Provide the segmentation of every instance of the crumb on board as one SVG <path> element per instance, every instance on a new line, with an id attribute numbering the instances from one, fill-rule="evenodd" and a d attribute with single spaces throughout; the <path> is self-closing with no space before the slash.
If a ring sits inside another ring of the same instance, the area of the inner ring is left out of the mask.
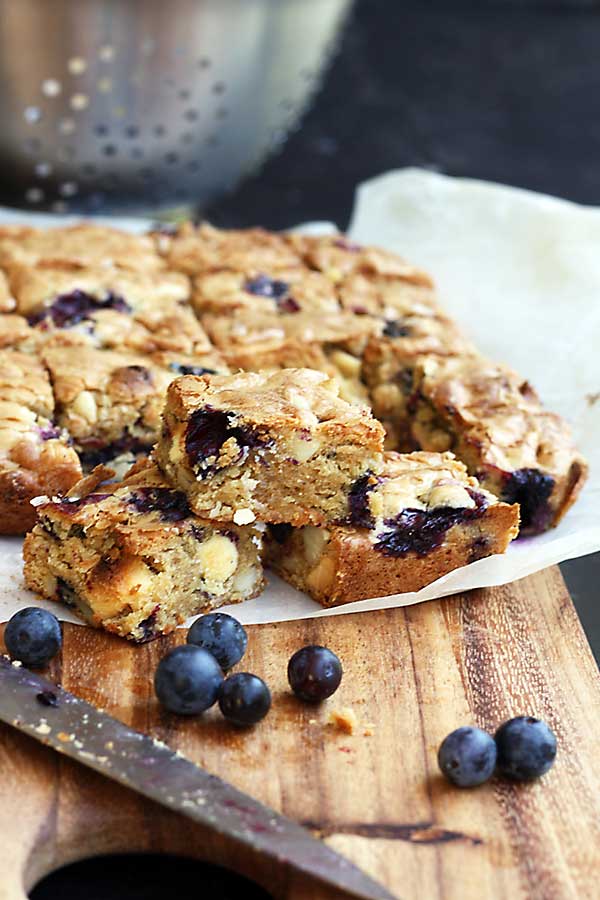
<path id="1" fill-rule="evenodd" d="M 328 724 L 334 725 L 339 730 L 350 735 L 354 733 L 358 725 L 358 721 L 355 712 L 349 707 L 344 707 L 332 710 L 329 715 Z"/>

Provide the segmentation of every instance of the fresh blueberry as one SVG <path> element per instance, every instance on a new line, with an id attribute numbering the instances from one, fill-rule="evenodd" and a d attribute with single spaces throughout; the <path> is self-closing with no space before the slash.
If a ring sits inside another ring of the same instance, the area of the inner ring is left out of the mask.
<path id="1" fill-rule="evenodd" d="M 269 688 L 262 679 L 255 675 L 248 673 L 236 673 L 225 680 L 220 689 L 218 701 L 221 712 L 227 720 L 237 725 L 244 726 L 255 724 L 266 716 L 271 706 L 271 694 Z"/>
<path id="2" fill-rule="evenodd" d="M 528 781 L 540 777 L 552 767 L 557 753 L 557 741 L 553 732 L 545 722 L 530 716 L 519 716 L 504 723 L 495 734 L 499 770 L 504 775 L 519 781 Z"/>
<path id="3" fill-rule="evenodd" d="M 315 645 L 308 645 L 296 652 L 291 658 L 288 665 L 288 680 L 293 691 L 299 698 L 309 702 L 319 702 L 332 695 L 337 689 L 341 681 L 343 672 L 341 662 L 335 653 L 327 648 Z"/>
<path id="4" fill-rule="evenodd" d="M 484 731 L 477 728 L 465 726 L 457 729 L 447 736 L 440 746 L 438 753 L 438 763 L 441 770 L 448 780 L 460 787 L 471 787 L 479 785 L 488 780 L 494 772 L 497 754 L 496 745 L 493 737 Z"/>
<path id="5" fill-rule="evenodd" d="M 4 637 L 5 644 L 10 656 L 33 668 L 40 668 L 46 665 L 60 650 L 62 643 L 61 629 L 57 617 L 42 608 L 30 607 L 21 610 L 12 616 L 6 627 Z"/>
<path id="6" fill-rule="evenodd" d="M 229 670 L 241 660 L 246 650 L 247 644 L 247 634 L 241 623 L 231 616 L 224 613 L 211 613 L 201 617 L 194 622 L 189 630 L 187 637 L 187 643 L 203 648 L 212 654 L 224 671 Z"/>
<path id="7" fill-rule="evenodd" d="M 203 712 L 215 703 L 223 680 L 223 674 L 215 658 L 205 649 L 187 644 L 173 649 L 161 660 L 156 670 L 154 681 L 155 692 L 162 705 L 171 712 L 181 715 L 195 715 Z"/>

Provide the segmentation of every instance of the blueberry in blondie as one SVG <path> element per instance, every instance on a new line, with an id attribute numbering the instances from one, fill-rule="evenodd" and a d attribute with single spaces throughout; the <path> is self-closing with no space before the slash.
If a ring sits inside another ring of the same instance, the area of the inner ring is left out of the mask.
<path id="1" fill-rule="evenodd" d="M 47 599 L 61 601 L 75 607 L 89 623 L 135 641 L 145 641 L 172 630 L 191 615 L 258 595 L 263 586 L 260 532 L 253 528 L 202 520 L 192 514 L 185 496 L 166 482 L 155 465 L 145 461 L 135 466 L 121 482 L 105 483 L 112 472 L 101 467 L 73 487 L 65 497 L 54 500 L 41 497 L 37 499 L 38 523 L 25 539 L 24 551 L 26 584 Z"/>
<path id="2" fill-rule="evenodd" d="M 212 313 L 218 315 L 231 316 L 241 310 L 249 313 L 292 314 L 300 312 L 327 313 L 339 312 L 340 306 L 334 286 L 328 279 L 319 273 L 298 267 L 288 269 L 276 270 L 270 273 L 250 271 L 240 272 L 227 270 L 205 273 L 194 280 L 193 304 L 198 314 Z"/>
<path id="3" fill-rule="evenodd" d="M 332 606 L 377 596 L 416 591 L 454 569 L 495 553 L 502 553 L 518 532 L 519 507 L 500 502 L 468 475 L 465 466 L 451 454 L 419 452 L 404 455 L 386 452 L 383 468 L 378 475 L 367 475 L 356 485 L 347 522 L 333 526 L 292 528 L 288 524 L 270 527 L 266 559 L 269 566 L 286 580 L 325 606 Z"/>
<path id="4" fill-rule="evenodd" d="M 288 369 L 271 373 L 244 373 L 228 376 L 186 376 L 173 382 L 168 390 L 162 431 L 154 456 L 168 479 L 188 496 L 191 507 L 198 515 L 242 524 L 254 521 L 317 524 L 344 519 L 349 513 L 349 495 L 355 482 L 369 471 L 378 471 L 382 460 L 383 429 L 364 406 L 349 404 L 339 398 L 337 384 L 322 373 L 307 369 Z"/>

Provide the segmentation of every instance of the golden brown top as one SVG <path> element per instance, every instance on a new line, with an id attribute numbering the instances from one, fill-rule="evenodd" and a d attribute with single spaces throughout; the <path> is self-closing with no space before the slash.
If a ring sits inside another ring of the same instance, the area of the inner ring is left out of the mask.
<path id="1" fill-rule="evenodd" d="M 370 411 L 362 405 L 348 403 L 339 397 L 339 384 L 324 373 L 308 369 L 285 369 L 267 373 L 242 373 L 226 376 L 183 377 L 173 382 L 168 390 L 166 410 L 180 420 L 185 420 L 196 410 L 203 407 L 230 412 L 255 426 L 285 431 L 320 430 L 320 426 L 333 425 L 341 431 L 348 430 L 355 443 L 357 430 L 371 444 L 381 447 L 383 442 L 383 428 L 371 415 Z"/>
<path id="2" fill-rule="evenodd" d="M 261 314 L 279 313 L 286 314 L 300 312 L 338 312 L 340 307 L 334 287 L 328 279 L 319 273 L 300 267 L 280 269 L 271 275 L 260 272 L 243 272 L 226 270 L 208 273 L 195 278 L 193 300 L 194 306 L 199 312 L 229 315 L 239 310 Z"/>
<path id="3" fill-rule="evenodd" d="M 303 312 L 287 315 L 240 312 L 234 318 L 228 318 L 211 315 L 204 316 L 202 320 L 208 333 L 216 345 L 224 351 L 231 351 L 252 347 L 262 350 L 276 348 L 287 342 L 294 342 L 324 344 L 345 344 L 352 342 L 364 343 L 371 334 L 382 329 L 381 323 L 369 317 L 359 317 L 348 313 L 324 314 L 318 315 L 313 313 Z"/>
<path id="4" fill-rule="evenodd" d="M 483 463 L 504 470 L 527 468 L 541 468 L 560 477 L 567 471 L 575 458 L 581 459 L 576 452 L 569 427 L 559 416 L 545 410 L 531 385 L 508 367 L 492 363 L 477 355 L 450 357 L 430 357 L 422 360 L 416 375 L 420 393 L 434 408 L 439 418 L 450 430 L 463 432 L 463 444 L 476 446 Z"/>
<path id="5" fill-rule="evenodd" d="M 31 266 L 43 261 L 61 261 L 83 266 L 115 266 L 125 269 L 155 271 L 164 268 L 164 263 L 156 252 L 152 239 L 148 236 L 133 235 L 117 229 L 88 223 L 48 229 L 42 229 L 24 226 L 5 226 L 0 228 L 0 265 L 9 270 L 17 264 Z"/>
<path id="6" fill-rule="evenodd" d="M 109 266 L 84 266 L 66 261 L 62 262 L 42 262 L 36 265 L 15 265 L 12 270 L 11 281 L 19 313 L 28 316 L 39 311 L 60 296 L 78 290 L 100 299 L 112 294 L 124 300 L 130 308 L 157 306 L 172 302 L 185 302 L 190 297 L 190 284 L 186 276 L 178 273 L 166 272 L 133 271 Z"/>
<path id="7" fill-rule="evenodd" d="M 334 283 L 342 282 L 347 276 L 357 273 L 386 276 L 430 288 L 433 286 L 430 276 L 391 252 L 380 248 L 358 245 L 348 240 L 344 235 L 338 234 L 322 236 L 311 236 L 299 234 L 289 234 L 287 238 L 291 247 L 300 255 L 308 266 L 322 272 Z"/>
<path id="8" fill-rule="evenodd" d="M 483 498 L 488 506 L 498 502 L 494 495 L 482 489 L 476 479 L 468 475 L 466 468 L 451 452 L 441 453 L 418 451 L 410 454 L 399 454 L 391 451 L 384 455 L 384 466 L 368 496 L 369 510 L 377 521 L 394 518 L 405 509 L 428 510 L 439 508 L 455 508 L 474 509 L 476 505 L 475 494 Z"/>
<path id="9" fill-rule="evenodd" d="M 156 234 L 155 239 L 159 251 L 165 255 L 169 268 L 193 275 L 226 269 L 237 271 L 266 272 L 298 265 L 301 261 L 298 255 L 282 236 L 259 228 L 239 230 L 221 230 L 204 223 L 197 227 L 185 222 L 174 235 Z"/>

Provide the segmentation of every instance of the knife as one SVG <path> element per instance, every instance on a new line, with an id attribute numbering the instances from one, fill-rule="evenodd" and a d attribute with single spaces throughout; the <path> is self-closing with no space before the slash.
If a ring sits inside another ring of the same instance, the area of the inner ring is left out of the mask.
<path id="1" fill-rule="evenodd" d="M 392 894 L 343 857 L 312 836 L 309 831 L 257 801 L 168 748 L 165 744 L 130 728 L 121 722 L 4 656 L 0 656 L 0 720 L 74 760 L 176 812 L 284 865 L 363 900 L 396 900 Z"/>

